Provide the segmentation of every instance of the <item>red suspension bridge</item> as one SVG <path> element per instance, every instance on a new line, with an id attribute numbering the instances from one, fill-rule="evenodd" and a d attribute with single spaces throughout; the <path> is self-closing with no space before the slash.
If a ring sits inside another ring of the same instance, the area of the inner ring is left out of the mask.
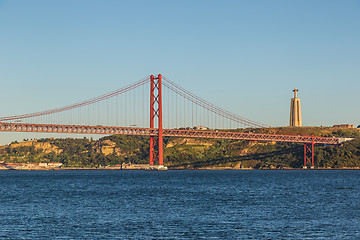
<path id="1" fill-rule="evenodd" d="M 231 129 L 258 128 L 265 128 L 269 126 L 237 115 L 218 107 L 195 95 L 160 74 L 156 76 L 152 75 L 125 87 L 98 97 L 78 103 L 45 111 L 5 117 L 0 117 L 0 131 L 31 132 L 90 134 L 106 134 L 141 135 L 150 136 L 150 152 L 149 161 L 150 165 L 158 164 L 163 166 L 163 137 L 209 138 L 218 139 L 231 139 L 255 141 L 268 141 L 304 143 L 304 167 L 308 164 L 314 165 L 314 144 L 340 144 L 344 139 L 323 137 L 263 134 L 249 133 L 238 131 L 227 131 Z M 150 111 L 147 110 L 150 105 Z"/>

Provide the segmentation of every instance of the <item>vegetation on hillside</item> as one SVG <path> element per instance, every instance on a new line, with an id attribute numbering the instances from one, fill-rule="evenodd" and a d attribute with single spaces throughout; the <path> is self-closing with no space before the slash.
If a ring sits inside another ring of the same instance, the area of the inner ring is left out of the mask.
<path id="1" fill-rule="evenodd" d="M 196 139 L 183 138 L 164 138 L 164 159 L 167 166 L 175 168 L 198 168 L 215 167 L 248 168 L 264 169 L 301 168 L 303 164 L 303 144 L 292 143 L 256 142 L 233 140 Z M 60 162 L 69 167 L 93 167 L 113 165 L 131 162 L 131 163 L 144 164 L 148 163 L 149 149 L 149 137 L 143 136 L 134 136 L 112 135 L 95 141 L 91 139 L 44 139 L 14 143 L 0 147 L 0 161 L 9 162 Z M 278 128 L 235 130 L 239 131 L 250 131 L 256 133 L 299 135 L 308 135 L 312 134 L 316 136 L 333 137 L 354 138 L 354 140 L 344 143 L 339 146 L 316 146 L 315 155 L 315 166 L 323 168 L 333 168 L 360 167 L 360 132 L 356 129 L 339 129 L 320 127 L 305 127 L 303 128 Z"/>

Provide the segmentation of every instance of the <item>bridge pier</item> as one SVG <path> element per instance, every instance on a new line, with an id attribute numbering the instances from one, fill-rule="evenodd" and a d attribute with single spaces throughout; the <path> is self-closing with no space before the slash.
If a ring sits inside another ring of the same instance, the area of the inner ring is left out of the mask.
<path id="1" fill-rule="evenodd" d="M 310 164 L 312 170 L 314 167 L 314 145 L 315 145 L 314 141 L 314 137 L 312 134 L 312 139 L 311 143 L 305 143 L 304 146 L 304 163 L 303 168 L 306 169 L 307 169 L 307 165 Z"/>

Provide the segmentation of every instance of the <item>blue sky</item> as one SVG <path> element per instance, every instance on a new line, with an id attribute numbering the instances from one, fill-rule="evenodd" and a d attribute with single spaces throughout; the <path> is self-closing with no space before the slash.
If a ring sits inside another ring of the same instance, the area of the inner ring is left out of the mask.
<path id="1" fill-rule="evenodd" d="M 133 1 L 69 1 L 9 1 L 0 0 L 0 115 L 5 116 L 39 111 L 74 103 L 123 87 L 148 75 L 160 73 L 206 100 L 237 114 L 256 121 L 273 126 L 288 126 L 290 102 L 293 88 L 298 88 L 302 104 L 303 124 L 307 126 L 329 126 L 342 123 L 360 124 L 359 102 L 360 76 L 360 0 L 338 1 L 327 0 L 307 1 L 256 0 L 240 1 Z M 0 145 L 24 135 L 5 133 L 0 138 Z"/>

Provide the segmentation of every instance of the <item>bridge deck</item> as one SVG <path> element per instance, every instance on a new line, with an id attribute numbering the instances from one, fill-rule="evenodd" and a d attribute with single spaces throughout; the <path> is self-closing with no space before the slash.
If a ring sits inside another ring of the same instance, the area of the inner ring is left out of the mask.
<path id="1" fill-rule="evenodd" d="M 263 134 L 234 132 L 230 132 L 211 130 L 191 130 L 169 129 L 163 129 L 163 136 L 200 138 L 221 139 L 233 139 L 255 141 L 266 141 L 285 142 L 308 143 L 314 142 L 316 144 L 340 144 L 348 139 L 337 138 L 315 137 L 310 136 L 290 135 Z M 0 122 L 0 131 L 19 132 L 36 132 L 59 133 L 93 134 L 102 134 L 107 135 L 111 134 L 134 135 L 139 135 L 150 136 L 157 135 L 158 131 L 157 129 L 145 128 L 123 127 L 92 126 L 68 125 L 38 124 L 14 123 L 6 123 Z"/>

